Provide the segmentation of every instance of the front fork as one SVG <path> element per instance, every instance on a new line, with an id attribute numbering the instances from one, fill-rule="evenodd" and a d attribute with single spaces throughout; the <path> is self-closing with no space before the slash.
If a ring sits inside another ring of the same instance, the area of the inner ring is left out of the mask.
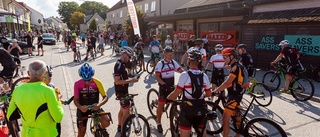
<path id="1" fill-rule="evenodd" d="M 135 106 L 132 106 L 131 108 L 131 112 L 130 110 L 131 114 L 134 114 L 135 115 L 134 119 L 136 120 L 133 120 L 132 119 L 132 124 L 134 128 L 136 133 L 138 133 L 142 130 L 141 125 L 139 121 L 139 116 L 137 110 Z M 137 122 L 137 126 L 135 122 L 135 121 Z"/>

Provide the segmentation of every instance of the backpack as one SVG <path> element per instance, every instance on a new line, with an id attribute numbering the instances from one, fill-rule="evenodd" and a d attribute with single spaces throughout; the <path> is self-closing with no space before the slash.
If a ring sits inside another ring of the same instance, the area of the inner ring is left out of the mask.
<path id="1" fill-rule="evenodd" d="M 202 90 L 203 86 L 203 72 L 200 72 L 202 73 L 195 75 L 197 74 L 193 74 L 191 71 L 187 71 L 190 78 L 191 79 L 192 93 L 189 93 L 189 92 L 185 90 L 188 94 L 190 94 L 193 98 L 198 99 L 202 96 L 203 92 Z"/>
<path id="2" fill-rule="evenodd" d="M 165 64 L 164 60 L 161 60 L 162 64 L 162 66 L 161 70 L 163 70 Z M 175 69 L 175 66 L 173 60 L 171 60 L 171 62 Z M 169 65 L 168 67 L 171 69 Z"/>
<path id="3" fill-rule="evenodd" d="M 241 70 L 243 71 L 239 71 L 237 75 L 237 78 L 235 82 L 236 82 L 244 89 L 248 87 L 249 85 L 249 81 L 248 77 L 249 77 L 247 69 L 242 65 L 238 63 L 236 63 L 236 66 L 240 68 L 240 70 Z"/>
<path id="4" fill-rule="evenodd" d="M 293 59 L 298 60 L 300 60 L 301 55 L 299 49 L 295 48 L 296 47 L 291 47 L 290 50 L 290 54 L 292 54 Z"/>

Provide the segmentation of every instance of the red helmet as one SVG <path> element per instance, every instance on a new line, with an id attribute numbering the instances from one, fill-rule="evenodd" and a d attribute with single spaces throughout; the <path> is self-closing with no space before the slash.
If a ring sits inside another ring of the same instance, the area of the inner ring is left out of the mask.
<path id="1" fill-rule="evenodd" d="M 226 48 L 222 50 L 222 56 L 231 56 L 229 55 L 237 56 L 237 53 L 235 49 L 233 48 Z"/>

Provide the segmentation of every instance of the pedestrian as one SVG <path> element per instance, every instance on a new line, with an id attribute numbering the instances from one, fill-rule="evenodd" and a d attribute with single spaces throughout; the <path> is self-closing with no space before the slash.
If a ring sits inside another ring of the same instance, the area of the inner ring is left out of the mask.
<path id="1" fill-rule="evenodd" d="M 91 42 L 91 46 L 92 46 L 95 53 L 96 56 L 96 46 L 97 38 L 96 38 L 94 33 L 91 33 L 90 42 Z"/>
<path id="2" fill-rule="evenodd" d="M 100 50 L 101 56 L 105 55 L 103 54 L 104 52 L 104 45 L 105 41 L 103 37 L 103 34 L 101 33 L 98 38 L 99 38 L 99 43 L 98 47 Z"/>
<path id="3" fill-rule="evenodd" d="M 30 81 L 22 84 L 14 89 L 9 106 L 7 114 L 7 118 L 10 120 L 13 120 L 17 118 L 14 112 L 20 112 L 16 115 L 21 115 L 22 119 L 22 131 L 21 135 L 24 137 L 55 137 L 59 134 L 56 128 L 56 124 L 62 120 L 64 113 L 60 99 L 55 92 L 53 88 L 48 87 L 43 81 L 44 77 L 46 74 L 46 65 L 43 61 L 39 60 L 35 60 L 29 64 L 28 72 L 30 76 Z"/>
<path id="4" fill-rule="evenodd" d="M 123 36 L 123 40 L 121 42 L 121 46 L 122 48 L 126 46 L 128 46 L 128 37 L 125 33 Z"/>
<path id="5" fill-rule="evenodd" d="M 165 41 L 165 48 L 168 47 L 172 48 L 172 44 L 173 44 L 172 40 L 170 39 L 170 35 L 167 35 L 167 39 Z"/>
<path id="6" fill-rule="evenodd" d="M 32 47 L 33 49 L 32 40 L 32 35 L 30 31 L 29 31 L 25 37 L 23 38 L 26 40 L 28 49 L 28 55 L 30 56 L 34 56 L 32 53 Z"/>
<path id="7" fill-rule="evenodd" d="M 41 56 L 45 55 L 44 54 L 43 45 L 43 39 L 41 34 L 39 32 L 38 37 L 38 45 L 37 49 L 38 53 L 36 56 L 39 56 L 40 54 L 40 50 L 39 50 L 40 48 L 42 52 Z"/>
<path id="8" fill-rule="evenodd" d="M 175 34 L 174 37 L 173 43 L 173 47 L 175 54 L 174 52 L 175 58 L 175 60 L 179 61 L 180 59 L 180 55 L 182 51 L 182 46 L 179 40 L 178 35 Z"/>
<path id="9" fill-rule="evenodd" d="M 18 44 L 16 39 L 12 39 L 11 41 L 12 43 L 13 44 L 8 47 L 8 52 L 15 57 L 14 58 L 13 60 L 17 63 L 18 67 L 19 66 L 21 65 L 21 61 L 19 57 L 20 57 L 20 53 L 22 53 L 22 50 Z"/>

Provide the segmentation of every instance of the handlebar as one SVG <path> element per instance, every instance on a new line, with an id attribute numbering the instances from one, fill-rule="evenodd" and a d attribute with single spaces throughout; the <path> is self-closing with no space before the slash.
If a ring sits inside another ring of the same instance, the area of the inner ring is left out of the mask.
<path id="1" fill-rule="evenodd" d="M 120 100 L 124 98 L 125 99 L 129 100 L 135 98 L 133 97 L 139 95 L 137 94 L 127 94 L 123 97 L 118 96 L 117 95 L 116 100 Z"/>

